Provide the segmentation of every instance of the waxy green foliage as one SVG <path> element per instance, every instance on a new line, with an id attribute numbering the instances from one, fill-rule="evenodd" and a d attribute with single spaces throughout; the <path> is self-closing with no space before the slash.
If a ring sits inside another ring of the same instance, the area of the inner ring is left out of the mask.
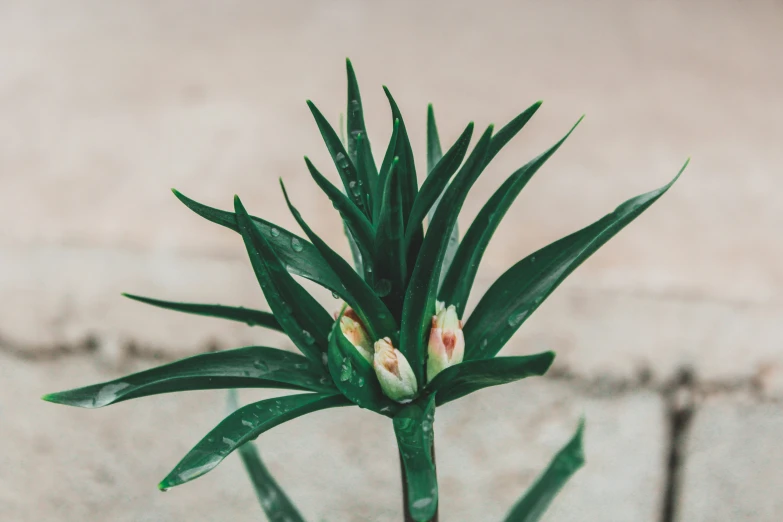
<path id="1" fill-rule="evenodd" d="M 138 397 L 179 391 L 224 388 L 277 388 L 299 392 L 237 408 L 205 436 L 160 483 L 162 489 L 180 485 L 207 473 L 236 449 L 240 452 L 270 520 L 303 520 L 264 466 L 250 442 L 268 429 L 307 413 L 352 404 L 392 419 L 405 474 L 407 515 L 417 521 L 430 521 L 436 514 L 439 500 L 432 442 L 435 408 L 484 388 L 544 374 L 555 360 L 552 352 L 511 357 L 495 357 L 520 326 L 573 270 L 665 193 L 674 182 L 625 202 L 602 219 L 529 255 L 502 274 L 468 315 L 466 307 L 481 260 L 494 232 L 522 189 L 569 137 L 581 120 L 550 148 L 515 171 L 488 200 L 460 241 L 456 222 L 466 198 L 497 153 L 526 126 L 542 104 L 537 101 L 496 132 L 490 124 L 470 149 L 474 128 L 472 121 L 443 154 L 432 105 L 427 110 L 426 176 L 420 186 L 413 149 L 400 108 L 388 88 L 383 88 L 391 110 L 390 138 L 379 167 L 374 158 L 355 72 L 348 60 L 347 134 L 342 139 L 312 101 L 307 102 L 337 171 L 341 189 L 305 157 L 306 170 L 340 214 L 354 257 L 352 266 L 321 239 L 311 225 L 317 216 L 304 215 L 295 208 L 296 194 L 282 193 L 304 236 L 297 235 L 269 221 L 250 215 L 236 196 L 232 211 L 217 210 L 174 191 L 177 198 L 198 215 L 238 233 L 271 312 L 214 304 L 181 303 L 124 294 L 133 300 L 176 311 L 237 321 L 285 333 L 302 355 L 268 347 L 255 346 L 195 356 L 112 381 L 48 395 L 44 400 L 91 409 Z M 409 364 L 417 385 L 416 396 L 404 405 L 389 398 L 377 378 L 378 357 L 370 364 L 344 335 L 337 320 L 303 288 L 297 276 L 325 287 L 351 307 L 373 342 L 386 337 Z M 565 482 L 582 464 L 582 423 L 574 437 L 509 514 L 507 522 L 536 521 Z M 464 358 L 426 381 L 427 343 L 437 300 L 453 306 L 464 322 Z M 270 495 L 280 500 L 263 504 Z"/>

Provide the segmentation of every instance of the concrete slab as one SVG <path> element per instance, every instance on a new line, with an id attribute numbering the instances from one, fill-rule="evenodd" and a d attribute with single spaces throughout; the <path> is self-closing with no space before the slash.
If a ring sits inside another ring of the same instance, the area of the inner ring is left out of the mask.
<path id="1" fill-rule="evenodd" d="M 681 491 L 681 501 L 677 520 L 691 522 L 778 522 L 783 508 L 783 500 L 780 493 L 783 482 L 783 454 L 780 450 L 780 439 L 783 432 L 783 404 L 776 402 L 759 403 L 749 398 L 722 396 L 707 401 L 697 410 L 686 446 L 684 475 Z"/>

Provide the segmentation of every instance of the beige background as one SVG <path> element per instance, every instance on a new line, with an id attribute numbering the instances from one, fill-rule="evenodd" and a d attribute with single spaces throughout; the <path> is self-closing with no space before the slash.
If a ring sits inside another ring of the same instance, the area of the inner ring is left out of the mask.
<path id="1" fill-rule="evenodd" d="M 503 124 L 539 98 L 544 105 L 473 190 L 459 219 L 464 229 L 506 175 L 559 139 L 584 112 L 588 117 L 520 195 L 483 258 L 473 302 L 504 269 L 531 251 L 593 221 L 627 198 L 667 183 L 690 155 L 692 165 L 668 194 L 573 274 L 514 337 L 505 354 L 554 349 L 559 355 L 551 377 L 484 391 L 437 412 L 442 520 L 497 521 L 571 433 L 581 412 L 588 416 L 587 464 L 544 518 L 548 521 L 777 521 L 782 510 L 783 468 L 779 443 L 783 422 L 783 207 L 780 203 L 783 129 L 783 4 L 775 1 L 364 2 L 49 1 L 0 0 L 0 405 L 0 521 L 259 520 L 257 504 L 235 458 L 196 482 L 160 495 L 154 485 L 223 413 L 224 395 L 215 391 L 149 398 L 90 413 L 39 402 L 42 393 L 102 380 L 187 354 L 254 343 L 291 347 L 286 340 L 263 331 L 151 309 L 119 297 L 122 290 L 165 298 L 266 307 L 235 234 L 197 218 L 169 193 L 171 186 L 204 203 L 228 209 L 236 192 L 253 212 L 295 230 L 275 181 L 282 175 L 306 219 L 341 253 L 348 255 L 336 213 L 305 172 L 303 154 L 336 178 L 304 100 L 311 98 L 335 125 L 345 102 L 344 57 L 353 58 L 378 159 L 390 132 L 389 112 L 380 85 L 389 85 L 402 109 L 423 171 L 425 104 L 434 102 L 444 144 L 453 141 L 467 122 Z M 260 443 L 269 464 L 311 521 L 400 520 L 397 464 L 390 425 L 365 411 L 347 409 L 309 416 L 265 434 Z M 326 292 L 312 289 L 330 309 L 338 305 Z"/>

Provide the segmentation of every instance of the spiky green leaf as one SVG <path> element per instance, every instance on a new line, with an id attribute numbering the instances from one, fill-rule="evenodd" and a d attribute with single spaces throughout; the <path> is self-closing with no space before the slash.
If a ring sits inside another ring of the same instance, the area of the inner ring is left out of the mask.
<path id="1" fill-rule="evenodd" d="M 334 393 L 335 389 L 322 364 L 311 361 L 301 355 L 273 348 L 253 346 L 244 348 L 201 354 L 103 383 L 46 395 L 43 399 L 50 402 L 85 408 L 97 408 L 131 399 L 159 394 L 193 390 L 243 388 L 280 388 Z"/>
<path id="2" fill-rule="evenodd" d="M 168 301 L 144 297 L 127 293 L 121 294 L 130 299 L 161 308 L 197 315 L 219 318 L 245 323 L 249 326 L 258 326 L 283 332 L 282 328 L 272 313 L 252 309 L 214 304 L 188 303 Z"/>
<path id="3" fill-rule="evenodd" d="M 328 408 L 351 405 L 350 401 L 341 395 L 334 395 L 314 393 L 306 393 L 263 400 L 243 407 L 228 416 L 203 438 L 177 465 L 159 484 L 159 488 L 163 490 L 186 483 L 203 475 L 215 468 L 232 452 L 246 443 L 255 439 L 261 434 L 278 425 L 306 414 Z"/>
<path id="4" fill-rule="evenodd" d="M 427 170 L 429 174 L 431 172 L 440 160 L 442 156 L 442 150 L 434 114 L 433 104 L 428 104 L 427 117 Z"/>
<path id="5" fill-rule="evenodd" d="M 435 407 L 435 396 L 431 395 L 426 400 L 415 402 L 407 406 L 394 416 L 393 424 L 403 465 L 407 490 L 408 513 L 418 522 L 428 522 L 434 517 L 438 506 L 438 485 L 433 452 L 433 427 Z"/>
<path id="6" fill-rule="evenodd" d="M 424 369 L 426 348 L 425 337 L 429 329 L 435 309 L 435 302 L 440 268 L 452 229 L 469 190 L 483 170 L 485 158 L 492 134 L 491 124 L 480 139 L 468 159 L 447 190 L 426 235 L 409 283 L 403 308 L 400 345 L 399 349 L 405 356 L 416 374 L 417 382 L 424 382 Z"/>
<path id="7" fill-rule="evenodd" d="M 487 156 L 486 161 L 487 165 L 499 152 L 526 124 L 539 108 L 543 102 L 537 101 L 501 129 L 494 135 Z"/>
<path id="8" fill-rule="evenodd" d="M 398 106 L 388 89 L 385 85 L 383 88 L 389 102 L 391 108 L 393 120 L 399 120 L 399 133 L 396 140 L 396 146 L 394 156 L 399 157 L 399 162 L 398 171 L 404 224 L 407 229 L 408 223 L 408 219 L 418 191 L 418 184 L 413 152 L 405 124 Z"/>
<path id="9" fill-rule="evenodd" d="M 346 194 L 349 199 L 366 218 L 371 216 L 371 210 L 368 205 L 369 200 L 368 183 L 361 178 L 357 169 L 340 140 L 337 134 L 314 104 L 309 99 L 307 103 L 312 113 L 343 183 Z M 351 139 L 349 134 L 349 144 Z M 349 113 L 349 121 L 351 116 Z"/>
<path id="10" fill-rule="evenodd" d="M 312 177 L 332 202 L 334 206 L 338 211 L 360 249 L 364 260 L 372 258 L 367 255 L 373 253 L 374 235 L 373 225 L 356 205 L 344 194 L 336 187 L 327 180 L 317 169 L 307 157 L 304 158 L 308 169 Z"/>
<path id="11" fill-rule="evenodd" d="M 291 273 L 308 279 L 330 290 L 339 294 L 342 290 L 341 282 L 313 246 L 306 240 L 274 224 L 257 217 L 251 215 L 252 224 L 267 241 L 280 259 Z M 191 210 L 200 216 L 212 222 L 230 229 L 239 232 L 234 213 L 213 208 L 195 201 L 185 196 L 176 190 L 172 190 L 176 197 Z"/>
<path id="12" fill-rule="evenodd" d="M 468 361 L 449 367 L 437 375 L 427 387 L 429 393 L 437 392 L 437 405 L 442 405 L 484 388 L 513 382 L 527 377 L 544 375 L 551 365 L 555 356 L 552 351 L 526 356 L 500 357 L 483 360 Z"/>
<path id="13" fill-rule="evenodd" d="M 496 280 L 479 302 L 463 328 L 466 342 L 465 359 L 481 359 L 493 357 L 524 322 L 565 278 L 599 248 L 656 201 L 672 186 L 687 165 L 687 161 L 675 178 L 665 186 L 631 199 L 618 206 L 616 210 L 589 226 L 555 242 L 539 250 L 516 264 Z"/>
<path id="14" fill-rule="evenodd" d="M 483 255 L 492 236 L 517 196 L 532 177 L 539 169 L 558 149 L 581 121 L 581 117 L 567 134 L 547 151 L 535 158 L 512 174 L 491 197 L 481 210 L 472 223 L 459 246 L 443 283 L 439 296 L 440 300 L 456 306 L 458 314 L 462 316 Z"/>
<path id="15" fill-rule="evenodd" d="M 284 331 L 305 356 L 317 362 L 322 361 L 322 354 L 326 352 L 328 345 L 327 337 L 332 325 L 332 320 L 329 314 L 288 272 L 268 242 L 254 226 L 239 198 L 235 197 L 235 210 L 238 227 L 244 241 L 254 272 L 269 305 Z"/>
<path id="16" fill-rule="evenodd" d="M 427 177 L 416 197 L 409 221 L 409 226 L 406 236 L 406 242 L 409 244 L 430 209 L 439 200 L 448 182 L 459 167 L 467 152 L 474 126 L 471 121 L 467 126 L 455 143 L 441 159 Z"/>
<path id="17" fill-rule="evenodd" d="M 400 200 L 401 196 L 396 167 L 399 162 L 393 161 L 386 179 L 376 233 L 376 257 L 374 265 L 376 269 L 375 287 L 391 311 L 396 314 L 395 320 L 400 321 L 399 312 L 402 308 L 407 274 L 402 211 Z"/>
<path id="18" fill-rule="evenodd" d="M 585 462 L 582 439 L 584 430 L 584 420 L 581 420 L 573 438 L 558 452 L 545 471 L 514 506 L 504 522 L 537 522 L 571 476 L 583 466 Z"/>
<path id="19" fill-rule="evenodd" d="M 247 442 L 238 448 L 240 457 L 251 481 L 261 506 L 269 522 L 305 522 L 303 518 L 290 499 L 274 478 L 264 463 L 258 450 L 253 442 Z M 228 407 L 230 414 L 239 409 L 238 396 L 236 390 L 229 390 Z"/>

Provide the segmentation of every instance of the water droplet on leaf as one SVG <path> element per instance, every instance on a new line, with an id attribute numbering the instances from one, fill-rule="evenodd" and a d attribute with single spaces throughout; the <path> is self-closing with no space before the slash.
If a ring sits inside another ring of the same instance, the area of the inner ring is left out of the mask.
<path id="1" fill-rule="evenodd" d="M 273 227 L 270 230 L 270 235 L 273 237 L 277 237 L 280 235 L 280 231 L 277 228 Z"/>
<path id="2" fill-rule="evenodd" d="M 303 246 L 300 240 L 299 239 L 295 237 L 291 239 L 291 248 L 296 252 L 302 252 L 303 250 Z"/>

